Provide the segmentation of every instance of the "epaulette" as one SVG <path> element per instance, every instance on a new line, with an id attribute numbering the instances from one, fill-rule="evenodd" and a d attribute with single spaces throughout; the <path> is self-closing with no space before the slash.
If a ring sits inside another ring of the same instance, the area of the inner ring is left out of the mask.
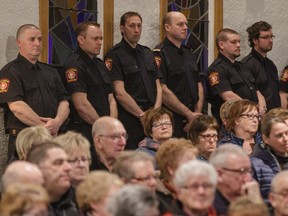
<path id="1" fill-rule="evenodd" d="M 161 52 L 162 48 L 163 50 L 164 44 L 162 43 L 158 44 L 153 50 L 153 52 Z"/>

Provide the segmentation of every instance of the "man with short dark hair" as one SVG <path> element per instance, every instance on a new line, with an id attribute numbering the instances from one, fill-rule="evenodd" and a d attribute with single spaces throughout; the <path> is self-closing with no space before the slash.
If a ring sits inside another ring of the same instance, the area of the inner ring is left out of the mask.
<path id="1" fill-rule="evenodd" d="M 272 49 L 274 36 L 272 30 L 272 26 L 268 23 L 264 21 L 258 21 L 252 25 L 247 28 L 248 37 L 249 45 L 252 49 L 250 53 L 240 61 L 250 69 L 252 75 L 255 80 L 257 87 L 266 100 L 266 106 L 259 106 L 260 113 L 264 113 L 268 110 L 282 106 L 279 93 L 279 81 L 277 68 L 273 61 L 268 58 L 267 55 Z"/>
<path id="2" fill-rule="evenodd" d="M 183 13 L 174 11 L 167 13 L 163 20 L 163 26 L 166 36 L 163 42 L 156 46 L 153 51 L 157 65 L 163 75 L 161 83 L 163 94 L 163 104 L 171 110 L 172 110 L 175 123 L 173 136 L 187 138 L 187 132 L 190 125 L 199 115 L 201 115 L 204 99 L 203 87 L 199 76 L 199 72 L 195 57 L 193 53 L 189 48 L 182 44 L 187 37 L 188 21 Z"/>
<path id="3" fill-rule="evenodd" d="M 45 183 L 44 182 L 44 186 L 48 193 L 50 198 L 49 213 L 50 216 L 78 216 L 79 214 L 75 203 L 74 202 L 74 193 L 71 187 L 69 173 L 71 167 L 67 160 L 67 156 L 65 152 L 59 144 L 52 142 L 47 142 L 40 145 L 38 145 L 30 149 L 27 156 L 27 161 L 31 162 L 35 164 L 39 167 L 43 174 Z"/>
<path id="4" fill-rule="evenodd" d="M 57 135 L 61 127 L 68 116 L 69 112 L 69 105 L 67 100 L 69 97 L 65 89 L 58 72 L 49 66 L 38 61 L 41 52 L 42 44 L 42 34 L 38 27 L 32 24 L 25 24 L 18 29 L 17 36 L 17 44 L 19 49 L 19 53 L 17 58 L 2 68 L 0 74 L 0 103 L 4 105 L 6 109 L 5 114 L 6 117 L 5 128 L 9 132 L 8 161 L 12 159 L 13 153 L 15 150 L 15 142 L 19 131 L 29 126 L 43 126 L 47 128 L 52 135 Z"/>
<path id="5" fill-rule="evenodd" d="M 238 99 L 247 99 L 255 102 L 259 104 L 259 106 L 266 106 L 265 99 L 262 94 L 258 91 L 257 86 L 248 68 L 247 68 L 235 59 L 240 56 L 240 35 L 235 30 L 224 28 L 217 33 L 216 40 L 216 45 L 219 52 L 218 58 L 211 64 L 207 70 L 207 77 L 209 86 L 209 90 L 211 95 L 211 110 L 214 117 L 218 120 L 219 124 L 221 123 L 220 116 L 219 114 L 221 105 L 226 101 Z"/>
<path id="6" fill-rule="evenodd" d="M 123 124 L 129 134 L 129 139 L 127 142 L 127 149 L 138 149 L 138 143 L 145 138 L 142 125 L 143 123 L 143 118 L 145 111 L 152 107 L 157 108 L 161 106 L 162 100 L 162 93 L 159 79 L 160 75 L 156 65 L 152 51 L 147 47 L 138 44 L 141 36 L 142 28 L 142 18 L 138 12 L 127 12 L 121 16 L 120 25 L 120 30 L 123 37 L 120 43 L 117 44 L 108 51 L 105 58 L 105 63 L 111 75 L 115 91 L 115 96 L 117 100 L 118 104 L 119 119 Z"/>

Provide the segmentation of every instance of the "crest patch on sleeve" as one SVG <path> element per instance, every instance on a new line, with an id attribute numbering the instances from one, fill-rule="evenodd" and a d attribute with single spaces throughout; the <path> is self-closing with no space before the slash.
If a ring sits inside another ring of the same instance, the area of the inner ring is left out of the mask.
<path id="1" fill-rule="evenodd" d="M 281 80 L 285 82 L 287 82 L 288 80 L 288 69 L 285 69 L 282 74 L 281 73 L 280 80 Z"/>
<path id="2" fill-rule="evenodd" d="M 1 80 L 0 78 L 0 93 L 4 93 L 8 92 L 9 87 L 10 83 L 10 80 L 6 78 L 2 78 Z"/>
<path id="3" fill-rule="evenodd" d="M 161 65 L 162 61 L 161 57 L 159 56 L 155 56 L 155 61 L 158 68 L 159 69 Z"/>
<path id="4" fill-rule="evenodd" d="M 112 59 L 110 58 L 106 58 L 105 60 L 105 64 L 108 70 L 111 71 L 112 69 Z"/>
<path id="5" fill-rule="evenodd" d="M 217 72 L 212 72 L 211 74 L 210 72 L 209 79 L 210 85 L 213 86 L 219 83 L 219 73 Z"/>
<path id="6" fill-rule="evenodd" d="M 68 68 L 66 71 L 66 79 L 68 83 L 75 82 L 78 80 L 78 72 L 77 68 Z"/>

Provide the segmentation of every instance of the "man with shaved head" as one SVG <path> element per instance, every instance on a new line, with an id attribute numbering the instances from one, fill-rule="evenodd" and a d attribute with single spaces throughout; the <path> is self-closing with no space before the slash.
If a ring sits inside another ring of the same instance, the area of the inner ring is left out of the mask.
<path id="1" fill-rule="evenodd" d="M 163 104 L 173 111 L 175 125 L 174 130 L 174 137 L 187 137 L 187 130 L 190 124 L 195 120 L 197 116 L 201 115 L 204 100 L 203 87 L 198 73 L 198 69 L 194 55 L 190 49 L 182 44 L 187 37 L 188 23 L 185 15 L 179 12 L 170 12 L 163 18 L 163 27 L 167 36 L 162 43 L 155 47 L 154 52 L 156 62 L 158 67 L 163 74 L 163 78 L 160 80 L 162 85 L 163 95 Z"/>
<path id="2" fill-rule="evenodd" d="M 1 192 L 4 192 L 7 187 L 12 184 L 17 183 L 29 183 L 33 184 L 42 185 L 44 184 L 44 180 L 43 175 L 39 168 L 35 165 L 29 162 L 23 161 L 15 161 L 8 166 L 4 173 L 2 177 L 1 184 Z"/>
<path id="3" fill-rule="evenodd" d="M 1 69 L 0 76 L 0 103 L 6 108 L 5 111 L 6 120 L 5 124 L 7 133 L 9 131 L 8 161 L 11 159 L 15 150 L 15 141 L 18 134 L 21 130 L 29 126 L 43 126 L 47 128 L 52 135 L 57 135 L 62 125 L 68 116 L 69 112 L 69 105 L 67 100 L 69 97 L 66 91 L 59 75 L 56 70 L 38 61 L 42 47 L 42 34 L 38 27 L 32 24 L 25 24 L 18 29 L 17 36 L 17 44 L 19 49 L 19 53 L 16 59 L 9 63 Z"/>
<path id="4" fill-rule="evenodd" d="M 120 152 L 124 151 L 128 137 L 128 135 L 123 125 L 119 120 L 112 117 L 100 117 L 93 125 L 92 130 L 92 134 L 96 151 L 97 156 L 97 160 L 93 161 L 90 168 L 92 170 L 106 170 L 110 172 L 112 171 L 113 166 L 116 157 Z"/>

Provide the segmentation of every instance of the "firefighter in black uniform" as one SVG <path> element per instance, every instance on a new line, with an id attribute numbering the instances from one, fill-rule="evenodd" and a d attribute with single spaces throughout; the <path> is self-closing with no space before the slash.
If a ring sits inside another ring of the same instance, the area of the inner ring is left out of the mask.
<path id="1" fill-rule="evenodd" d="M 137 12 L 128 12 L 121 16 L 120 25 L 120 29 L 123 37 L 121 42 L 110 49 L 106 55 L 105 59 L 105 63 L 110 72 L 116 94 L 116 99 L 118 103 L 119 120 L 122 122 L 129 135 L 126 147 L 128 149 L 134 149 L 138 148 L 138 143 L 145 137 L 142 125 L 143 123 L 143 117 L 146 110 L 152 107 L 156 108 L 161 106 L 162 100 L 162 93 L 159 78 L 160 76 L 159 71 L 156 65 L 152 51 L 147 47 L 138 44 L 141 35 L 142 27 L 142 18 Z"/>
<path id="2" fill-rule="evenodd" d="M 231 29 L 222 29 L 217 35 L 216 39 L 216 43 L 219 53 L 218 57 L 209 67 L 207 72 L 211 97 L 212 113 L 215 118 L 216 118 L 220 124 L 221 122 L 219 115 L 220 107 L 225 101 L 236 99 L 247 99 L 258 103 L 263 106 L 266 106 L 265 99 L 257 89 L 254 79 L 247 68 L 246 68 L 240 63 L 236 61 L 236 58 L 240 56 L 240 38 L 239 34 L 235 31 Z"/>
<path id="3" fill-rule="evenodd" d="M 0 102 L 5 108 L 5 124 L 7 132 L 9 132 L 8 161 L 11 161 L 15 148 L 15 142 L 19 131 L 29 126 L 45 126 L 53 136 L 58 134 L 61 126 L 65 121 L 69 114 L 69 105 L 67 100 L 70 97 L 65 89 L 58 72 L 49 66 L 38 61 L 41 52 L 42 42 L 42 36 L 39 28 L 31 24 L 25 24 L 18 29 L 17 36 L 17 44 L 19 48 L 19 53 L 17 58 L 2 68 L 0 75 Z"/>
<path id="4" fill-rule="evenodd" d="M 164 19 L 163 23 L 166 35 L 165 40 L 159 45 L 155 47 L 153 51 L 155 56 L 155 60 L 163 76 L 161 81 L 163 92 L 163 104 L 173 111 L 175 126 L 173 135 L 176 137 L 187 137 L 187 130 L 189 126 L 197 116 L 201 115 L 204 97 L 203 92 L 203 87 L 199 77 L 198 68 L 193 54 L 191 50 L 181 44 L 187 36 L 187 19 L 181 12 L 169 12 Z"/>
<path id="5" fill-rule="evenodd" d="M 267 107 L 259 107 L 261 113 L 265 113 L 265 111 L 281 106 L 281 102 L 279 92 L 279 80 L 277 68 L 273 61 L 267 57 L 267 53 L 272 50 L 274 36 L 272 32 L 272 29 L 271 25 L 264 21 L 260 21 L 255 23 L 251 26 L 247 28 L 248 36 L 250 45 L 252 48 L 250 54 L 243 58 L 241 62 L 250 69 L 251 73 L 255 80 L 257 86 L 262 95 L 264 96 L 266 101 Z"/>
<path id="6" fill-rule="evenodd" d="M 78 46 L 77 52 L 71 55 L 66 62 L 63 71 L 62 78 L 66 87 L 71 95 L 72 99 L 70 119 L 68 129 L 76 131 L 80 133 L 88 139 L 90 143 L 90 150 L 92 158 L 92 164 L 94 164 L 96 159 L 96 153 L 92 136 L 92 125 L 100 116 L 111 116 L 117 118 L 117 105 L 113 95 L 110 77 L 109 76 L 108 71 L 104 63 L 96 57 L 100 52 L 102 44 L 102 32 L 98 23 L 88 21 L 78 25 L 76 31 Z"/>

